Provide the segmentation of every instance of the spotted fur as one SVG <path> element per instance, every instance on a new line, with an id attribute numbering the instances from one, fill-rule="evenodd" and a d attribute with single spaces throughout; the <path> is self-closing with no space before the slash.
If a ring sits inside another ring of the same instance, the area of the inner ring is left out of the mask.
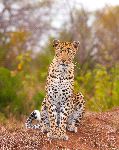
<path id="1" fill-rule="evenodd" d="M 49 68 L 47 80 L 45 89 L 46 91 L 46 95 L 43 101 L 41 109 L 41 112 L 36 111 L 31 113 L 29 117 L 26 122 L 26 127 L 36 128 L 38 127 L 40 128 L 42 132 L 47 132 L 47 137 L 52 138 L 56 138 L 61 139 L 68 140 L 68 136 L 66 134 L 66 130 L 77 132 L 77 127 L 75 126 L 78 121 L 79 123 L 83 116 L 84 110 L 84 104 L 85 102 L 82 93 L 74 94 L 74 67 L 73 60 L 75 55 L 78 48 L 79 42 L 75 42 L 75 40 L 73 43 L 67 42 L 61 42 L 58 40 L 54 40 L 53 44 L 55 51 L 55 56 Z M 37 119 L 39 114 L 40 114 L 39 125 L 32 125 L 32 120 Z"/>

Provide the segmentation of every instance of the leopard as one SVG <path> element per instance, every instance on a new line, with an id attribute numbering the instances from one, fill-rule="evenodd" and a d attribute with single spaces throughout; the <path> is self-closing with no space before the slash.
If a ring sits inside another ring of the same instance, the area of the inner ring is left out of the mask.
<path id="1" fill-rule="evenodd" d="M 68 140 L 69 137 L 66 133 L 67 130 L 75 132 L 77 132 L 77 125 L 79 125 L 83 117 L 85 110 L 85 102 L 83 94 L 80 92 L 75 94 L 74 91 L 74 66 L 75 66 L 73 62 L 74 58 L 79 46 L 79 41 L 67 42 L 68 41 L 63 42 L 58 40 L 54 40 L 53 42 L 53 46 L 55 50 L 55 55 L 52 62 L 49 67 L 47 79 L 45 88 L 46 94 L 42 103 L 41 110 L 42 111 L 35 110 L 31 113 L 27 120 L 25 124 L 26 128 L 39 129 L 44 133 L 47 133 L 47 137 L 51 139 L 57 139 Z M 38 124 L 34 125 L 32 123 L 33 120 L 38 120 L 39 122 Z"/>
<path id="2" fill-rule="evenodd" d="M 73 101 L 72 112 L 69 116 L 67 122 L 67 129 L 68 131 L 72 131 L 76 133 L 77 131 L 77 127 L 75 126 L 79 126 L 84 113 L 85 106 L 85 102 L 84 97 L 81 92 L 76 94 L 75 93 Z M 32 123 L 35 119 L 36 120 L 40 122 L 41 121 L 41 117 L 42 115 L 42 119 L 44 123 L 45 124 L 49 127 L 50 127 L 50 123 L 48 118 L 48 114 L 45 102 L 44 105 L 44 110 L 43 108 L 41 113 L 39 110 L 34 110 L 29 116 L 25 124 L 26 128 L 33 129 L 40 129 L 41 127 L 39 122 L 39 124 L 32 125 Z M 46 133 L 48 131 L 46 130 L 42 133 Z"/>

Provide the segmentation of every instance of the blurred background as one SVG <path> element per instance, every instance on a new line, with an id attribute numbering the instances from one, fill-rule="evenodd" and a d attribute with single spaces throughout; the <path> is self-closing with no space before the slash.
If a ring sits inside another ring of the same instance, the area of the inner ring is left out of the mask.
<path id="1" fill-rule="evenodd" d="M 75 58 L 74 63 L 76 64 L 75 71 L 75 92 L 81 91 L 84 95 L 86 100 L 86 109 L 90 111 L 96 111 L 98 112 L 105 111 L 119 105 L 119 0 L 102 0 L 98 1 L 90 0 L 28 0 L 0 0 L 0 121 L 4 121 L 8 118 L 13 117 L 17 119 L 22 119 L 22 117 L 27 115 L 34 109 L 40 109 L 45 93 L 44 89 L 49 65 L 53 59 L 54 53 L 52 42 L 53 39 L 58 39 L 62 41 L 71 41 L 75 40 L 80 41 L 80 47 Z"/>

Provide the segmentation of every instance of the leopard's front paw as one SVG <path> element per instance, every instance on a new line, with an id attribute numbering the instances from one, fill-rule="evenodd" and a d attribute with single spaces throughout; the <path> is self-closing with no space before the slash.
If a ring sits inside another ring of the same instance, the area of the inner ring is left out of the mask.
<path id="1" fill-rule="evenodd" d="M 59 139 L 64 140 L 68 141 L 67 140 L 69 139 L 68 135 L 65 134 L 61 136 L 60 135 Z"/>
<path id="2" fill-rule="evenodd" d="M 69 131 L 77 133 L 77 127 L 73 126 L 68 126 L 67 129 Z"/>
<path id="3" fill-rule="evenodd" d="M 54 135 L 52 131 L 49 131 L 47 134 L 48 139 L 55 139 L 59 137 L 55 134 Z"/>
<path id="4" fill-rule="evenodd" d="M 68 136 L 65 134 L 62 135 L 58 133 L 56 134 L 55 132 L 51 132 L 51 131 L 47 133 L 48 140 L 49 139 L 55 139 L 64 140 L 68 140 Z"/>
<path id="5" fill-rule="evenodd" d="M 45 128 L 41 131 L 44 133 L 48 133 L 50 130 L 50 128 Z"/>

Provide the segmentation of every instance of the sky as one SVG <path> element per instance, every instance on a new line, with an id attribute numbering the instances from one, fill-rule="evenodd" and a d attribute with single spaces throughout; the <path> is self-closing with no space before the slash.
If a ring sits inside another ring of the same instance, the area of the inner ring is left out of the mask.
<path id="1" fill-rule="evenodd" d="M 72 8 L 75 6 L 77 7 L 75 8 L 82 8 L 82 5 L 84 9 L 88 11 L 94 11 L 98 9 L 101 9 L 107 5 L 110 6 L 114 6 L 119 5 L 119 0 L 55 0 L 56 3 L 54 7 L 56 11 L 55 11 L 54 15 L 55 13 L 55 17 L 56 16 L 54 21 L 53 22 L 53 26 L 57 28 L 60 28 L 62 23 L 63 23 L 64 17 L 66 21 L 69 18 L 65 17 L 67 16 L 67 12 L 69 9 L 69 7 Z"/>
<path id="2" fill-rule="evenodd" d="M 79 4 L 80 3 L 83 4 L 84 8 L 87 8 L 89 10 L 94 10 L 99 9 L 103 7 L 108 4 L 109 5 L 116 6 L 114 5 L 119 5 L 119 0 L 76 0 Z M 76 1 L 74 0 L 72 0 L 72 1 Z"/>

